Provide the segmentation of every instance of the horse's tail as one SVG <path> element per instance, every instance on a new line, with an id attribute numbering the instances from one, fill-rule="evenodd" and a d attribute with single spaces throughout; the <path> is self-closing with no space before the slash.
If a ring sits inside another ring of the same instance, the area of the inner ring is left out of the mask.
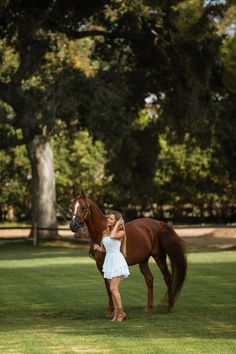
<path id="1" fill-rule="evenodd" d="M 186 252 L 184 243 L 180 236 L 176 233 L 172 227 L 167 224 L 164 224 L 160 235 L 160 241 L 161 245 L 168 256 L 170 261 L 171 267 L 171 290 L 173 305 L 175 303 L 183 285 L 186 276 L 187 266 Z M 167 299 L 168 291 L 163 301 L 167 302 Z"/>

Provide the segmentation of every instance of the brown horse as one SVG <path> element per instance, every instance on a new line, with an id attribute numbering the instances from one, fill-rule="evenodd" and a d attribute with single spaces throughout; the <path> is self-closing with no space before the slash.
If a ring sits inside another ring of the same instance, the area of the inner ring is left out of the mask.
<path id="1" fill-rule="evenodd" d="M 171 311 L 184 282 L 186 274 L 187 264 L 183 242 L 173 229 L 173 228 L 164 222 L 159 221 L 149 218 L 139 218 L 125 224 L 127 239 L 127 262 L 129 266 L 139 264 L 139 268 L 145 279 L 148 290 L 148 300 L 145 308 L 145 312 L 149 312 L 153 307 L 153 276 L 147 263 L 151 255 L 153 257 L 163 275 L 167 288 L 165 299 L 168 311 Z M 104 254 L 93 249 L 94 242 L 100 245 L 103 231 L 106 227 L 106 217 L 94 202 L 86 197 L 82 194 L 74 199 L 72 205 L 73 216 L 70 225 L 71 231 L 76 232 L 82 227 L 84 222 L 86 223 L 92 240 L 90 248 L 90 252 L 95 260 L 99 271 L 102 273 L 102 267 L 104 259 Z M 112 300 L 108 282 L 105 280 L 106 287 L 109 298 L 109 304 L 108 311 L 110 315 L 113 310 Z M 167 254 L 169 258 L 171 266 L 171 273 L 169 272 L 166 261 Z"/>

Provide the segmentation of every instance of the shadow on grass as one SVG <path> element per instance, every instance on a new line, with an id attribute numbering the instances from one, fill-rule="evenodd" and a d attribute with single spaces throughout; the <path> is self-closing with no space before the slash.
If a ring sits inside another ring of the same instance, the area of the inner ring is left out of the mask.
<path id="1" fill-rule="evenodd" d="M 18 317 L 14 324 L 10 321 L 6 320 L 1 330 L 2 334 L 5 331 L 31 330 L 34 332 L 38 329 L 44 329 L 44 331 L 51 331 L 53 327 L 53 332 L 64 335 L 81 337 L 92 336 L 103 336 L 112 335 L 116 337 L 121 336 L 139 338 L 185 338 L 187 337 L 207 339 L 215 338 L 228 339 L 235 339 L 235 332 L 234 321 L 221 314 L 219 319 L 217 315 L 212 315 L 212 312 L 205 309 L 199 309 L 199 313 L 194 312 L 188 307 L 191 312 L 177 310 L 175 313 L 159 315 L 155 313 L 146 315 L 142 314 L 142 307 L 130 306 L 126 306 L 126 311 L 128 315 L 128 319 L 122 323 L 112 322 L 104 316 L 104 314 L 96 308 L 88 306 L 88 309 L 74 310 L 49 310 L 45 309 L 26 312 L 23 319 L 21 311 L 19 313 L 15 312 L 11 315 Z M 0 312 L 6 318 L 7 314 Z"/>

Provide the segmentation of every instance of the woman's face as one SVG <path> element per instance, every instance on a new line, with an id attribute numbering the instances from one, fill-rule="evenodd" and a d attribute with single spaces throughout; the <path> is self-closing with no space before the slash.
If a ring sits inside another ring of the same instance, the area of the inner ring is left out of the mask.
<path id="1" fill-rule="evenodd" d="M 110 227 L 115 225 L 116 224 L 116 220 L 114 215 L 113 214 L 109 214 L 107 218 L 107 225 L 110 226 Z"/>

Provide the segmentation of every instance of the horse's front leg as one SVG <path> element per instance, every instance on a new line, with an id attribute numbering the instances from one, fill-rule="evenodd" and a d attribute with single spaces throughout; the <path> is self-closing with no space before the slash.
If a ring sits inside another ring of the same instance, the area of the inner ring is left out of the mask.
<path id="1" fill-rule="evenodd" d="M 110 285 L 107 279 L 104 279 L 107 292 L 109 300 L 108 305 L 107 313 L 106 317 L 111 318 L 113 317 L 114 307 L 112 299 L 112 295 L 110 289 Z"/>
<path id="2" fill-rule="evenodd" d="M 106 317 L 111 318 L 113 317 L 114 307 L 112 299 L 112 293 L 111 295 L 110 287 L 109 283 L 107 279 L 104 279 L 105 286 L 107 291 L 109 302 L 108 300 L 108 305 Z M 102 269 L 101 265 L 97 263 L 97 267 L 103 277 Z"/>
<path id="3" fill-rule="evenodd" d="M 105 285 L 107 292 L 109 301 L 108 303 L 108 307 L 106 317 L 113 317 L 114 305 L 113 306 L 112 295 L 110 290 L 110 286 L 109 283 L 107 279 L 104 279 Z M 95 257 L 97 267 L 103 278 L 102 266 L 103 264 L 104 256 L 102 259 L 101 254 L 98 255 L 94 255 L 94 259 Z"/>

